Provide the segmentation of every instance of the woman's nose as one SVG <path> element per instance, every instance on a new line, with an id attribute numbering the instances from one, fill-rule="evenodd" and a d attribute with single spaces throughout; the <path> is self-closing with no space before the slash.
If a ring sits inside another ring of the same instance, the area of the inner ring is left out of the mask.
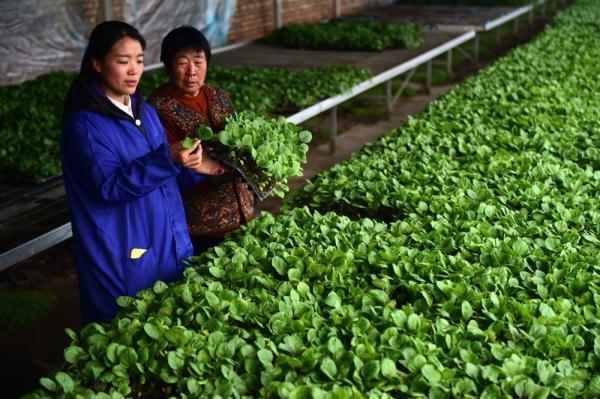
<path id="1" fill-rule="evenodd" d="M 143 69 L 143 65 L 139 65 L 138 63 L 134 62 L 130 64 L 130 68 L 128 70 L 128 74 L 133 75 L 140 73 Z"/>

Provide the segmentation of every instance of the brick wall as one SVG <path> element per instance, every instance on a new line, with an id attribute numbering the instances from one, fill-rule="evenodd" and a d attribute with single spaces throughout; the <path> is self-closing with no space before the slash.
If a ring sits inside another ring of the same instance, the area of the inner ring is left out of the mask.
<path id="1" fill-rule="evenodd" d="M 236 8 L 230 26 L 228 37 L 228 42 L 233 43 L 255 39 L 266 35 L 275 28 L 275 13 L 274 0 L 237 0 Z"/>
<path id="2" fill-rule="evenodd" d="M 265 36 L 275 29 L 276 21 L 275 0 L 237 0 L 236 9 L 232 19 L 228 36 L 228 43 L 231 44 L 243 41 L 257 39 Z M 281 15 L 283 24 L 317 22 L 333 18 L 335 14 L 334 0 L 281 0 Z M 378 5 L 378 0 L 340 0 L 340 11 L 342 16 L 359 11 L 369 5 Z"/>
<path id="3" fill-rule="evenodd" d="M 77 4 L 81 4 L 86 22 L 93 27 L 104 20 L 103 0 L 70 0 L 70 2 Z M 117 20 L 123 20 L 123 11 L 125 0 L 112 0 L 113 14 L 113 18 Z"/>

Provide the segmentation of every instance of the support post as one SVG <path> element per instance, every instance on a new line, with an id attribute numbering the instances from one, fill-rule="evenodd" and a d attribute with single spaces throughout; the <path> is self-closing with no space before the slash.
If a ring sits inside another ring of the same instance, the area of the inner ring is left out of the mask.
<path id="1" fill-rule="evenodd" d="M 340 0 L 334 0 L 334 14 L 335 18 L 339 18 L 341 15 L 341 9 Z"/>
<path id="2" fill-rule="evenodd" d="M 478 33 L 476 33 L 476 35 L 474 39 L 474 61 L 477 62 L 479 61 L 480 45 L 480 34 Z"/>
<path id="3" fill-rule="evenodd" d="M 534 21 L 534 8 L 533 5 L 528 15 L 529 17 L 529 25 L 532 26 Z"/>
<path id="4" fill-rule="evenodd" d="M 337 106 L 334 106 L 331 110 L 330 112 L 331 116 L 331 128 L 330 135 L 329 150 L 331 154 L 335 153 L 336 147 L 337 125 Z"/>
<path id="5" fill-rule="evenodd" d="M 275 9 L 275 18 L 276 28 L 280 28 L 282 25 L 282 9 L 281 0 L 276 0 L 274 1 Z"/>
<path id="6" fill-rule="evenodd" d="M 114 16 L 112 0 L 103 0 L 102 3 L 102 10 L 104 21 L 114 20 Z"/>
<path id="7" fill-rule="evenodd" d="M 518 31 L 519 27 L 518 22 L 518 18 L 515 18 L 514 20 L 514 24 L 513 28 L 515 36 L 516 35 L 518 35 Z"/>
<path id="8" fill-rule="evenodd" d="M 139 30 L 141 29 L 141 25 L 140 21 L 139 10 L 138 1 L 136 0 L 132 0 L 132 4 L 133 14 L 135 15 L 135 19 L 134 26 Z"/>
<path id="9" fill-rule="evenodd" d="M 426 92 L 429 96 L 431 94 L 432 80 L 432 60 L 429 60 L 426 65 Z"/>
<path id="10" fill-rule="evenodd" d="M 447 53 L 447 60 L 446 65 L 447 69 L 447 73 L 449 77 L 453 77 L 452 62 L 452 49 L 449 49 Z"/>
<path id="11" fill-rule="evenodd" d="M 388 113 L 388 115 L 390 115 L 392 110 L 392 79 L 386 81 L 385 85 L 386 105 L 386 109 Z"/>

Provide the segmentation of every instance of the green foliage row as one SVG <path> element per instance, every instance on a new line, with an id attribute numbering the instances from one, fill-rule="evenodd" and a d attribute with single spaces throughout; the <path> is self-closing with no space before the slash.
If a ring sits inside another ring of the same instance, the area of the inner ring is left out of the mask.
<path id="1" fill-rule="evenodd" d="M 257 113 L 275 113 L 279 111 L 293 111 L 310 106 L 321 100 L 346 92 L 358 84 L 372 77 L 369 72 L 359 67 L 345 65 L 339 66 L 307 68 L 296 71 L 292 71 L 280 68 L 250 68 L 230 69 L 220 68 L 214 65 L 209 68 L 208 82 L 213 82 L 228 92 L 232 96 L 232 100 L 237 110 L 248 110 Z"/>
<path id="2" fill-rule="evenodd" d="M 0 181 L 40 181 L 46 177 L 61 174 L 61 166 L 59 156 L 59 142 L 63 103 L 74 74 L 58 72 L 42 76 L 32 81 L 13 86 L 0 87 L 0 140 L 2 144 L 0 151 Z M 343 66 L 326 68 L 312 68 L 296 72 L 273 68 L 257 69 L 225 69 L 212 65 L 209 70 L 209 83 L 216 84 L 230 94 L 235 106 L 238 111 L 248 110 L 257 113 L 274 113 L 282 109 L 297 109 L 311 105 L 319 100 L 343 93 L 372 75 L 360 68 Z M 154 89 L 168 80 L 165 71 L 144 74 L 140 84 L 140 91 L 145 95 L 149 95 Z"/>
<path id="3" fill-rule="evenodd" d="M 290 200 L 293 205 L 307 205 L 325 211 L 330 210 L 354 216 L 369 216 L 385 220 L 394 220 L 412 217 L 442 217 L 452 220 L 479 207 L 482 202 L 494 208 L 498 217 L 516 218 L 526 224 L 543 215 L 550 217 L 557 212 L 554 205 L 547 209 L 544 204 L 561 203 L 571 209 L 593 210 L 598 193 L 597 175 L 600 164 L 600 122 L 596 101 L 600 86 L 597 76 L 600 70 L 597 60 L 600 55 L 600 39 L 596 23 L 600 9 L 581 1 L 579 6 L 561 15 L 551 27 L 529 44 L 519 48 L 430 106 L 427 111 L 356 154 L 350 160 L 322 173 Z M 576 213 L 560 212 L 568 224 Z"/>
<path id="4" fill-rule="evenodd" d="M 297 49 L 328 50 L 373 51 L 379 51 L 396 48 L 413 48 L 419 46 L 422 41 L 421 28 L 418 24 L 376 21 L 350 20 L 335 20 L 324 23 L 300 24 L 288 24 L 274 31 L 263 40 L 267 43 Z"/>
<path id="5" fill-rule="evenodd" d="M 536 2 L 535 1 L 529 0 L 398 0 L 399 3 L 413 4 L 428 5 L 441 5 L 464 6 L 517 6 L 528 5 Z"/>
<path id="6" fill-rule="evenodd" d="M 490 224 L 484 220 L 473 221 L 469 233 L 456 232 L 451 222 L 401 221 L 388 225 L 368 219 L 357 221 L 331 213 L 324 215 L 300 207 L 278 218 L 266 213 L 223 244 L 196 258 L 181 282 L 169 285 L 159 282 L 134 298 L 122 298 L 118 301 L 125 308 L 110 325 L 89 324 L 78 334 L 71 332 L 72 342 L 65 350 L 65 367 L 54 375 L 40 380 L 45 389 L 31 394 L 29 398 L 215 397 L 332 398 L 458 397 L 465 398 L 500 398 L 595 397 L 600 394 L 600 335 L 598 330 L 600 297 L 596 286 L 598 247 L 596 242 L 571 238 L 530 241 L 517 230 Z"/>
<path id="7" fill-rule="evenodd" d="M 73 343 L 65 349 L 65 366 L 58 372 L 40 381 L 44 389 L 31 394 L 30 398 L 214 397 L 351 398 L 429 397 L 434 398 L 571 398 L 600 396 L 600 277 L 598 268 L 600 221 L 597 198 L 600 175 L 597 154 L 598 113 L 590 114 L 596 87 L 586 74 L 598 67 L 590 61 L 600 49 L 593 34 L 600 9 L 593 0 L 582 0 L 532 44 L 515 52 L 430 107 L 426 113 L 345 164 L 363 161 L 362 176 L 343 177 L 348 168 L 327 173 L 338 192 L 327 198 L 335 208 L 347 197 L 356 204 L 357 213 L 378 210 L 363 197 L 395 186 L 379 215 L 389 223 L 297 208 L 277 218 L 265 213 L 219 246 L 194 259 L 180 282 L 169 285 L 159 282 L 134 298 L 119 298 L 123 311 L 108 325 L 89 324 L 78 334 L 69 331 Z M 394 154 L 397 159 L 395 176 L 388 169 Z M 563 71 L 565 62 L 573 72 L 572 83 Z M 548 62 L 533 55 L 544 48 Z M 567 91 L 572 102 L 558 103 Z M 580 51 L 564 57 L 572 45 Z M 522 125 L 535 119 L 533 131 Z M 512 123 L 501 129 L 495 120 Z M 405 196 L 393 196 L 410 186 Z"/>
<path id="8" fill-rule="evenodd" d="M 46 177 L 61 174 L 61 168 L 59 153 L 59 146 L 60 128 L 62 121 L 63 102 L 74 75 L 67 73 L 58 72 L 43 76 L 31 81 L 15 86 L 0 87 L 0 148 L 0 181 L 22 181 L 41 180 Z"/>

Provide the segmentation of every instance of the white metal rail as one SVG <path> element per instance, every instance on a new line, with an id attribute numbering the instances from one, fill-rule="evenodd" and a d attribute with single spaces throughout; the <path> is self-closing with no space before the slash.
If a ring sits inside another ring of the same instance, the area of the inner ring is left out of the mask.
<path id="1" fill-rule="evenodd" d="M 395 67 L 381 73 L 359 84 L 346 93 L 329 98 L 313 105 L 287 118 L 288 121 L 297 124 L 305 121 L 346 101 L 351 98 L 415 68 L 429 61 L 455 47 L 475 37 L 475 31 L 468 31 L 457 37 L 414 58 Z"/>

